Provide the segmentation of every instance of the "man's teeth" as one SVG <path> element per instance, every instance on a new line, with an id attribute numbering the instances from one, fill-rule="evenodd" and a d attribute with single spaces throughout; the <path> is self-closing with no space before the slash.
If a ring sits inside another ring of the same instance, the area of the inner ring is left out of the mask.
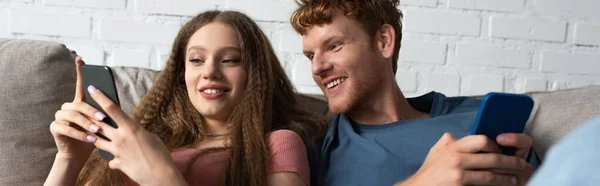
<path id="1" fill-rule="evenodd" d="M 201 92 L 203 92 L 209 94 L 213 94 L 217 93 L 224 92 L 223 90 L 215 89 L 206 89 Z"/>
<path id="2" fill-rule="evenodd" d="M 346 78 L 339 78 L 341 79 L 337 79 L 331 82 L 326 85 L 328 87 L 326 88 L 331 88 L 336 86 L 346 80 Z"/>

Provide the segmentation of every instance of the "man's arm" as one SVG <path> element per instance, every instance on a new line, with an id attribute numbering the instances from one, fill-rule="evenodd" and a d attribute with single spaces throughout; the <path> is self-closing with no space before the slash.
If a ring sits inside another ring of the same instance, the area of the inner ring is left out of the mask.
<path id="1" fill-rule="evenodd" d="M 430 150 L 422 166 L 414 175 L 407 179 L 396 184 L 396 186 L 427 185 L 524 185 L 531 174 L 531 167 L 524 159 L 527 149 L 531 148 L 532 141 L 530 137 L 522 134 L 507 134 L 499 135 L 498 143 L 504 146 L 517 147 L 517 151 L 516 156 L 509 156 L 501 154 L 499 147 L 485 136 L 481 135 L 476 135 L 468 136 L 458 140 L 449 133 L 445 133 L 440 139 Z"/>

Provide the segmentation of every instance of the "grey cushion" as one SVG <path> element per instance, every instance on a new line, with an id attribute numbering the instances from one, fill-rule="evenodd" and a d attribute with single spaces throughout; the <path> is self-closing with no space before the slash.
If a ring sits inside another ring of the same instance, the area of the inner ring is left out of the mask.
<path id="1" fill-rule="evenodd" d="M 121 108 L 127 113 L 130 114 L 141 99 L 151 87 L 155 80 L 158 75 L 158 71 L 153 70 L 144 68 L 114 66 L 116 67 L 111 67 L 117 88 L 118 95 Z"/>
<path id="2" fill-rule="evenodd" d="M 52 165 L 56 152 L 56 147 L 49 129 L 49 125 L 54 118 L 54 114 L 64 102 L 73 101 L 76 76 L 75 71 L 74 58 L 70 52 L 65 46 L 53 42 L 22 40 L 0 40 L 0 157 L 0 185 L 42 185 L 45 180 Z"/>
<path id="3" fill-rule="evenodd" d="M 546 92 L 528 93 L 534 99 L 535 105 L 531 117 L 526 128 L 526 133 L 530 135 L 534 140 L 534 147 L 542 159 L 545 157 L 546 152 L 550 146 L 556 142 L 567 133 L 585 121 L 590 119 L 594 116 L 600 115 L 600 85 L 595 85 L 581 88 L 550 92 Z"/>

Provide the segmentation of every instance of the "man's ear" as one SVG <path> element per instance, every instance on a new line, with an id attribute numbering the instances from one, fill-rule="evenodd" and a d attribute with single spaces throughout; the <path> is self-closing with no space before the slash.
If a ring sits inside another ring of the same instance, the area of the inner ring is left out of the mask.
<path id="1" fill-rule="evenodd" d="M 389 59 L 391 59 L 394 52 L 395 42 L 395 31 L 393 27 L 389 24 L 385 24 L 380 27 L 376 34 L 377 44 L 379 50 L 384 58 Z"/>

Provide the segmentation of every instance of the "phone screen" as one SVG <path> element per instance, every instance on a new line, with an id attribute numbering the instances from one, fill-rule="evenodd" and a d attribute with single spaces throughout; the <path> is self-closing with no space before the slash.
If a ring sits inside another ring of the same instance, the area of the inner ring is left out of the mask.
<path id="1" fill-rule="evenodd" d="M 119 105 L 118 93 L 116 88 L 112 71 L 108 66 L 87 65 L 83 65 L 80 70 L 83 82 L 84 89 L 87 90 L 88 86 L 92 85 L 103 92 L 108 98 L 112 100 L 115 104 Z M 86 102 L 93 107 L 97 109 L 105 115 L 109 116 L 91 97 L 88 91 L 85 91 L 86 97 Z M 106 151 L 100 150 L 100 155 L 105 159 L 111 160 L 115 157 Z M 117 124 L 110 117 L 106 117 L 103 121 L 104 122 L 115 128 L 118 128 Z M 96 135 L 106 140 L 111 140 L 100 133 L 98 133 Z"/>

